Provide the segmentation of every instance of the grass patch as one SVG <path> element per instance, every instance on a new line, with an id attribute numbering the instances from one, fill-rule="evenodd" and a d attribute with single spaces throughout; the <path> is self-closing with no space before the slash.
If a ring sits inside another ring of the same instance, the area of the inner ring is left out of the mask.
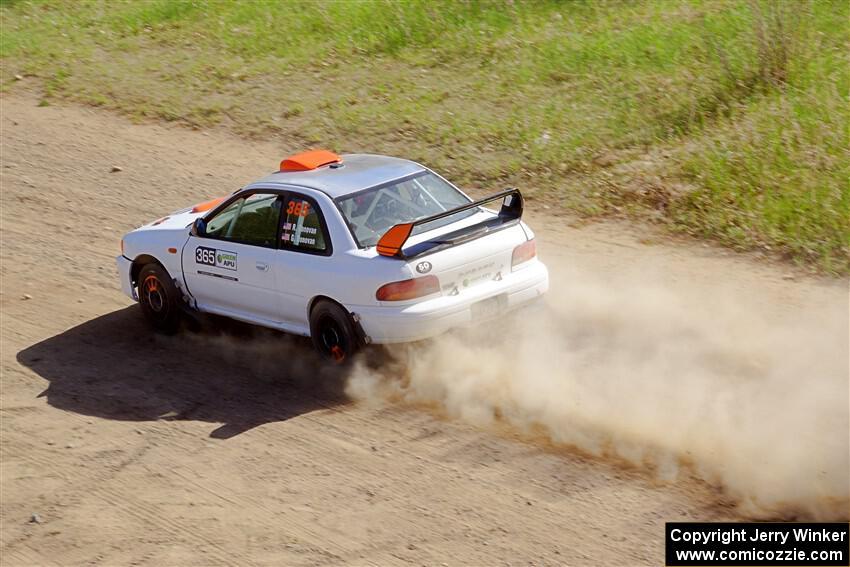
<path id="1" fill-rule="evenodd" d="M 696 1 L 689 2 L 495 1 L 234 2 L 214 0 L 38 2 L 8 0 L 0 4 L 0 89 L 15 88 L 15 74 L 39 78 L 47 100 L 62 98 L 114 109 L 135 117 L 180 121 L 199 128 L 221 125 L 243 135 L 286 140 L 286 146 L 326 146 L 337 150 L 391 153 L 422 161 L 464 184 L 484 188 L 519 185 L 534 199 L 545 199 L 586 215 L 635 215 L 742 249 L 770 249 L 833 273 L 850 272 L 850 195 L 848 185 L 848 59 L 850 10 L 846 1 Z"/>

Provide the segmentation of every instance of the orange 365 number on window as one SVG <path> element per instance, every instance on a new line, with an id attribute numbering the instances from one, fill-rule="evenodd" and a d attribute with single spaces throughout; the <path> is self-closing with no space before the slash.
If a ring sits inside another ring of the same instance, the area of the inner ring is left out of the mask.
<path id="1" fill-rule="evenodd" d="M 302 217 L 306 217 L 309 212 L 309 203 L 305 201 L 298 201 L 292 200 L 288 202 L 287 215 L 293 215 Z"/>

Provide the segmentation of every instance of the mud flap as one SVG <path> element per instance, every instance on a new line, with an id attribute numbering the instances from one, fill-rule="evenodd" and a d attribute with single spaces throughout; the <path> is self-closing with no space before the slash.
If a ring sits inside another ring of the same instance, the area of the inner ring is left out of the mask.
<path id="1" fill-rule="evenodd" d="M 349 318 L 360 346 L 371 344 L 372 340 L 366 333 L 362 326 L 360 322 L 360 316 L 356 313 L 349 313 Z"/>

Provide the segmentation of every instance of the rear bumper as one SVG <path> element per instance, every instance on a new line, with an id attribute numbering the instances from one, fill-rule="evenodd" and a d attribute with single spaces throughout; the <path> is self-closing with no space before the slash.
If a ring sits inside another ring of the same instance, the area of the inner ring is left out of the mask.
<path id="1" fill-rule="evenodd" d="M 491 281 L 463 291 L 457 296 L 446 295 L 417 303 L 397 306 L 360 307 L 355 310 L 360 317 L 362 327 L 373 343 L 383 344 L 418 341 L 436 336 L 454 328 L 487 321 L 474 314 L 476 304 L 495 297 L 500 307 L 498 314 L 505 313 L 539 298 L 548 291 L 548 272 L 544 264 L 538 260 L 506 276 L 500 281 Z"/>
<path id="2" fill-rule="evenodd" d="M 138 300 L 134 286 L 132 285 L 131 276 L 132 261 L 122 255 L 116 256 L 116 263 L 120 281 L 121 288 L 123 293 L 135 301 Z"/>

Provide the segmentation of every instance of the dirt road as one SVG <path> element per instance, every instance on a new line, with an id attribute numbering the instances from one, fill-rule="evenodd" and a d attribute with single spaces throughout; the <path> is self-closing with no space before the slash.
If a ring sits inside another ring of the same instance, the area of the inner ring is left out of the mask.
<path id="1" fill-rule="evenodd" d="M 4 565 L 170 565 L 489 564 L 661 565 L 665 520 L 735 520 L 742 510 L 721 485 L 709 484 L 686 470 L 667 482 L 646 470 L 550 443 L 510 426 L 478 426 L 426 402 L 356 401 L 346 394 L 345 378 L 315 371 L 303 344 L 264 333 L 218 337 L 211 331 L 168 338 L 151 335 L 118 287 L 113 260 L 123 232 L 169 211 L 225 193 L 275 168 L 281 156 L 298 147 L 240 140 L 219 132 L 203 133 L 159 125 L 134 125 L 111 114 L 73 107 L 36 107 L 36 99 L 15 95 L 2 100 L 2 349 L 0 554 Z M 847 313 L 847 281 L 810 279 L 785 266 L 771 266 L 695 244 L 646 245 L 647 233 L 632 234 L 615 224 L 571 229 L 563 219 L 532 214 L 544 257 L 565 269 L 552 275 L 555 283 L 575 266 L 614 283 L 648 270 L 671 286 L 718 285 L 763 320 L 778 320 L 819 306 Z M 296 371 L 287 370 L 293 357 L 307 359 Z"/>

